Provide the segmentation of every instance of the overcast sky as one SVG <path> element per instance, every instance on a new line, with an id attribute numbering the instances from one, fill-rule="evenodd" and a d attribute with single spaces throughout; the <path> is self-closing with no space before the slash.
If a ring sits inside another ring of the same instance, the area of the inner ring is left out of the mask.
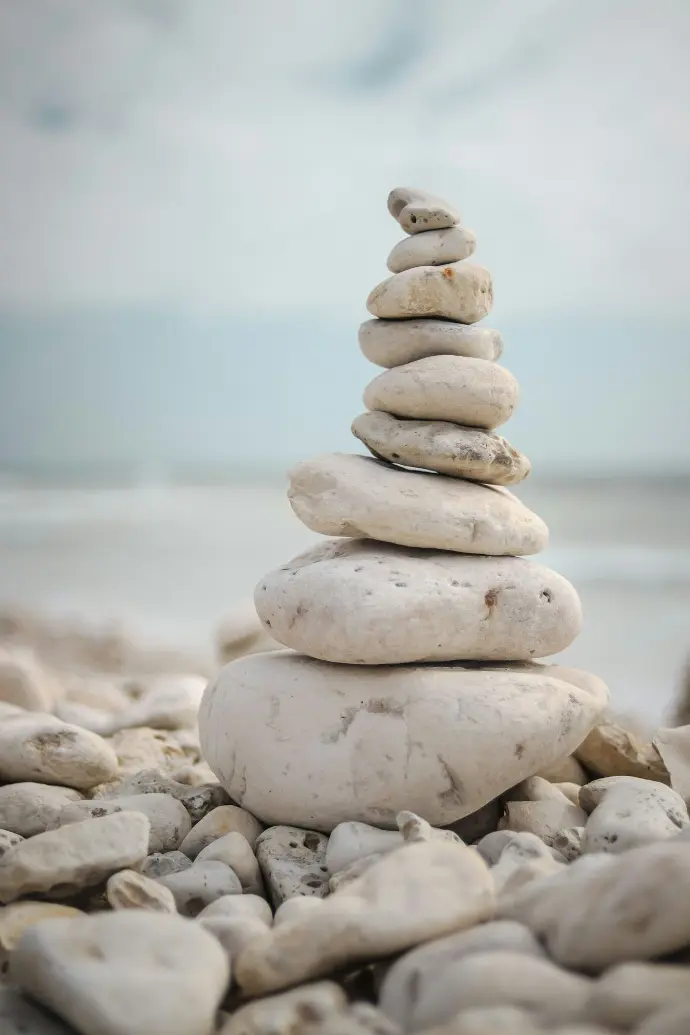
<path id="1" fill-rule="evenodd" d="M 463 0 L 265 0 L 260 5 L 244 0 L 0 0 L 0 461 L 131 459 L 153 464 L 177 460 L 279 465 L 306 453 L 352 448 L 347 430 L 372 369 L 359 356 L 355 337 L 367 292 L 386 275 L 385 256 L 402 234 L 386 212 L 386 193 L 399 183 L 423 186 L 454 201 L 479 239 L 478 259 L 494 271 L 498 304 L 486 323 L 505 332 L 505 363 L 521 380 L 524 404 L 505 433 L 544 467 L 690 469 L 690 411 L 686 403 L 690 336 L 690 128 L 690 5 L 684 0 L 497 0 L 481 5 Z"/>

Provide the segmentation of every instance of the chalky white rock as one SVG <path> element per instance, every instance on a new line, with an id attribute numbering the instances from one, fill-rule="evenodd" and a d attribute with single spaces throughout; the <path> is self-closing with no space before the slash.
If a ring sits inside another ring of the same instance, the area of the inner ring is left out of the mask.
<path id="1" fill-rule="evenodd" d="M 367 309 L 373 316 L 387 319 L 442 318 L 465 324 L 472 324 L 484 318 L 491 310 L 493 303 L 493 286 L 490 272 L 483 267 L 470 262 L 458 262 L 440 266 L 421 266 L 395 274 L 374 288 L 367 299 Z"/>
<path id="2" fill-rule="evenodd" d="M 244 835 L 234 831 L 222 836 L 205 847 L 197 856 L 195 864 L 213 860 L 223 862 L 232 869 L 241 882 L 243 894 L 261 895 L 263 890 L 261 874 L 257 859 L 249 843 Z"/>
<path id="3" fill-rule="evenodd" d="M 392 368 L 430 356 L 451 355 L 477 358 L 490 361 L 499 359 L 503 351 L 503 339 L 498 331 L 476 325 L 465 325 L 443 320 L 425 319 L 392 320 L 370 319 L 361 324 L 358 334 L 359 345 L 365 357 L 378 366 Z"/>
<path id="4" fill-rule="evenodd" d="M 64 806 L 52 825 L 59 826 L 80 822 L 84 819 L 123 812 L 140 812 L 149 820 L 150 828 L 148 854 L 176 851 L 191 829 L 191 820 L 184 806 L 170 795 L 154 793 L 88 801 L 74 802 Z"/>
<path id="5" fill-rule="evenodd" d="M 582 852 L 605 852 L 617 854 L 645 844 L 654 843 L 675 836 L 681 830 L 690 826 L 688 811 L 681 796 L 665 785 L 646 779 L 622 776 L 614 776 L 591 782 L 580 789 L 579 799 L 584 809 L 589 813 L 582 842 Z"/>
<path id="6" fill-rule="evenodd" d="M 54 716 L 37 712 L 27 712 L 17 716 L 4 719 L 0 725 L 0 781 L 11 782 L 35 781 L 86 790 L 115 776 L 119 767 L 116 754 L 105 739 L 80 727 L 65 723 Z"/>
<path id="7" fill-rule="evenodd" d="M 408 234 L 416 234 L 429 230 L 451 227 L 460 223 L 460 216 L 456 209 L 443 199 L 425 191 L 415 188 L 399 187 L 390 192 L 387 202 L 388 211 Z"/>
<path id="8" fill-rule="evenodd" d="M 191 859 L 195 859 L 204 848 L 221 837 L 233 831 L 242 834 L 253 848 L 257 839 L 263 828 L 256 818 L 244 809 L 234 805 L 224 805 L 216 808 L 207 813 L 192 829 L 182 842 L 180 850 Z"/>
<path id="9" fill-rule="evenodd" d="M 320 832 L 288 826 L 273 826 L 263 832 L 258 838 L 256 844 L 256 853 L 271 901 L 276 908 L 286 900 L 296 895 L 322 897 L 328 894 L 328 872 L 326 862 L 327 838 Z"/>
<path id="10" fill-rule="evenodd" d="M 387 267 L 394 274 L 416 267 L 429 265 L 434 266 L 460 261 L 469 258 L 476 250 L 476 238 L 474 233 L 467 228 L 457 225 L 443 229 L 431 230 L 405 238 L 394 246 L 387 259 Z"/>
<path id="11" fill-rule="evenodd" d="M 364 540 L 336 539 L 323 542 L 262 579 L 254 593 L 258 615 L 276 638 L 286 646 L 320 660 L 357 665 L 390 665 L 423 661 L 479 660 L 484 661 L 529 660 L 554 654 L 571 644 L 581 628 L 581 608 L 576 592 L 566 579 L 541 565 L 518 558 L 470 557 L 448 552 L 425 552 Z"/>
<path id="12" fill-rule="evenodd" d="M 393 668 L 334 666 L 288 651 L 244 657 L 227 665 L 207 689 L 200 711 L 200 730 L 206 758 L 231 796 L 268 824 L 295 823 L 302 827 L 328 831 L 351 819 L 395 829 L 397 813 L 409 808 L 437 826 L 445 826 L 473 812 L 532 773 L 571 752 L 606 707 L 608 691 L 598 678 L 576 670 L 538 664 L 482 666 L 455 664 Z"/>
<path id="13" fill-rule="evenodd" d="M 0 787 L 0 829 L 4 829 L 20 834 L 24 837 L 31 837 L 53 827 L 63 808 L 69 804 L 82 800 L 82 794 L 70 787 L 30 782 L 19 782 Z"/>

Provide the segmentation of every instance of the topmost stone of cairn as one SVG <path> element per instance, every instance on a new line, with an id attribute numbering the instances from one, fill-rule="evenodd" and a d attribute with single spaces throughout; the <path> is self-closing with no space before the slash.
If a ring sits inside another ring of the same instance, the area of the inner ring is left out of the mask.
<path id="1" fill-rule="evenodd" d="M 388 210 L 408 234 L 417 234 L 426 231 L 450 228 L 461 222 L 460 214 L 450 205 L 442 199 L 423 191 L 412 188 L 395 188 L 388 197 Z"/>

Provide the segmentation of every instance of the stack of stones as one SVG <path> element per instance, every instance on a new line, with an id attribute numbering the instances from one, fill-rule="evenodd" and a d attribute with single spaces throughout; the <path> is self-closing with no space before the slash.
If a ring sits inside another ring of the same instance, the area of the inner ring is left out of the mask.
<path id="1" fill-rule="evenodd" d="M 580 632 L 581 612 L 577 593 L 565 578 L 525 557 L 546 547 L 547 526 L 504 487 L 520 482 L 531 471 L 528 459 L 495 431 L 513 413 L 519 392 L 515 377 L 496 362 L 503 348 L 499 333 L 477 325 L 492 307 L 492 279 L 487 269 L 470 262 L 476 240 L 447 202 L 415 190 L 397 189 L 389 196 L 388 209 L 408 235 L 387 258 L 391 276 L 373 289 L 366 304 L 373 317 L 360 327 L 360 345 L 366 357 L 385 369 L 364 390 L 367 412 L 355 419 L 352 430 L 374 456 L 331 454 L 301 463 L 291 473 L 290 501 L 296 514 L 309 528 L 330 538 L 262 579 L 254 603 L 267 632 L 289 650 L 240 658 L 225 668 L 201 705 L 200 728 L 205 757 L 232 798 L 262 820 L 328 831 L 347 819 L 393 828 L 399 811 L 409 808 L 436 826 L 447 826 L 471 814 L 509 788 L 561 760 L 581 743 L 605 707 L 608 691 L 599 679 L 584 672 L 536 662 L 566 648 Z"/>

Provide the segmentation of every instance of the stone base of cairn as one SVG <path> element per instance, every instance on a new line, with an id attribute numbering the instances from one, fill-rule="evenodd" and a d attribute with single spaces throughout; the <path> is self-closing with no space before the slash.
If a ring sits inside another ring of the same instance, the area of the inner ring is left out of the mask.
<path id="1" fill-rule="evenodd" d="M 561 760 L 581 743 L 607 703 L 607 690 L 597 676 L 536 661 L 567 648 L 580 631 L 581 611 L 576 591 L 564 577 L 526 558 L 546 547 L 547 526 L 504 487 L 520 482 L 531 471 L 528 459 L 494 430 L 511 418 L 519 394 L 516 378 L 496 361 L 503 351 L 500 333 L 477 324 L 491 309 L 493 293 L 490 271 L 469 261 L 476 240 L 450 204 L 417 191 L 397 189 L 389 195 L 388 209 L 408 235 L 387 258 L 391 276 L 372 290 L 366 305 L 374 318 L 362 324 L 358 340 L 366 357 L 386 369 L 364 389 L 365 411 L 351 427 L 373 456 L 331 454 L 301 463 L 291 472 L 289 496 L 294 512 L 309 528 L 330 538 L 263 578 L 255 591 L 256 610 L 268 633 L 290 650 L 241 658 L 226 667 L 202 707 L 200 728 L 205 757 L 232 798 L 268 824 L 293 824 L 327 832 L 343 821 L 358 820 L 393 829 L 400 810 L 411 810 L 436 826 L 447 826 L 471 814 L 514 785 Z"/>

